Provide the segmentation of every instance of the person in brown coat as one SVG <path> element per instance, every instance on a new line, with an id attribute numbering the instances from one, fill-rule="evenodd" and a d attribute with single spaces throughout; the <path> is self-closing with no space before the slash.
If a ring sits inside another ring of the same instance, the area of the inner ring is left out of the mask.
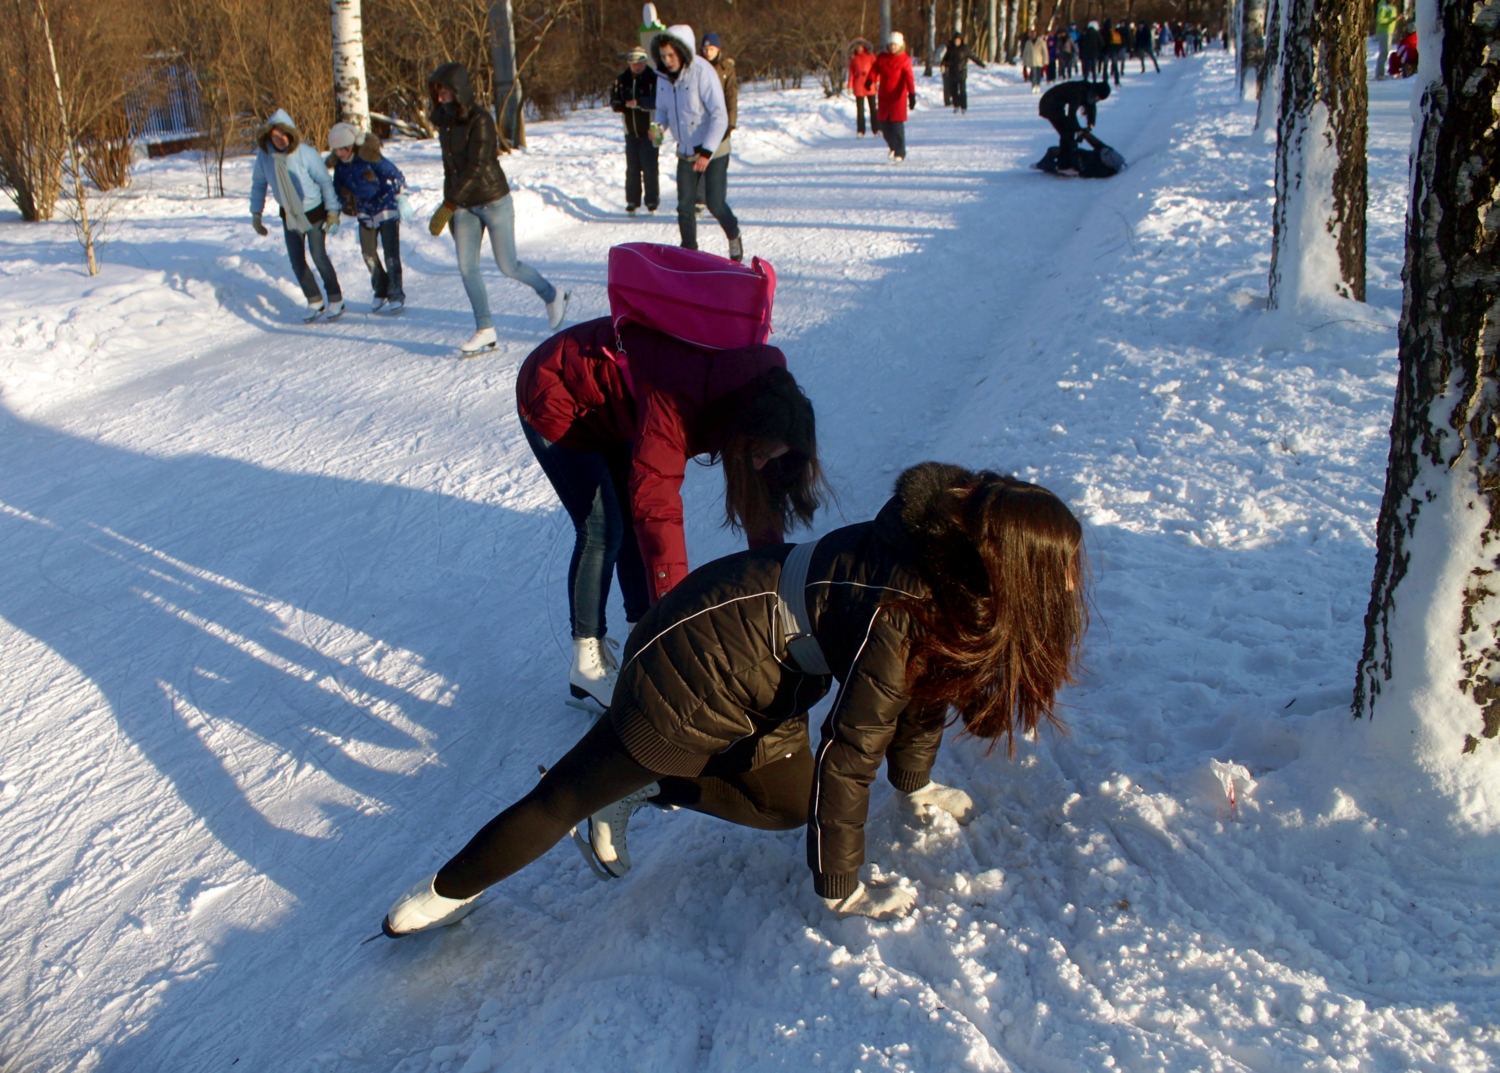
<path id="1" fill-rule="evenodd" d="M 718 33 L 710 32 L 705 34 L 700 46 L 700 53 L 714 67 L 723 88 L 728 121 L 728 129 L 714 156 L 727 156 L 731 150 L 730 143 L 732 132 L 737 127 L 737 108 L 738 86 L 735 60 L 723 54 Z M 706 179 L 700 176 L 696 197 L 695 211 L 701 213 L 706 206 Z"/>
<path id="2" fill-rule="evenodd" d="M 468 913 L 483 890 L 535 860 L 571 830 L 596 872 L 607 878 L 630 870 L 625 826 L 641 804 L 691 809 L 751 827 L 777 831 L 807 824 L 807 857 L 815 890 L 834 913 L 884 917 L 906 914 L 917 899 L 911 888 L 894 884 L 869 889 L 860 879 L 871 783 L 883 762 L 896 791 L 962 818 L 974 805 L 965 793 L 930 779 L 950 707 L 957 712 L 965 733 L 997 743 L 1054 722 L 1057 690 L 1073 679 L 1086 622 L 1082 528 L 1067 507 L 1045 488 L 997 474 L 926 462 L 905 471 L 876 519 L 838 529 L 809 544 L 768 547 L 722 558 L 693 572 L 650 610 L 631 634 L 613 701 L 601 719 L 528 795 L 493 819 L 435 874 L 418 882 L 391 907 L 382 928 L 391 938 L 454 923 Z M 836 681 L 840 686 L 812 750 L 807 712 Z"/>

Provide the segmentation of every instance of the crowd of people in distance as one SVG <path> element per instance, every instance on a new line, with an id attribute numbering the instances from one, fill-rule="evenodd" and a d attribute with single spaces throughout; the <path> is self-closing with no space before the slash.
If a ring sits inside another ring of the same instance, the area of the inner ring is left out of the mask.
<path id="1" fill-rule="evenodd" d="M 378 136 L 341 122 L 331 129 L 326 157 L 304 142 L 292 117 L 278 108 L 257 132 L 250 205 L 253 228 L 269 236 L 264 217 L 268 193 L 277 206 L 291 269 L 307 300 L 305 322 L 337 319 L 345 310 L 344 293 L 326 246 L 346 217 L 353 217 L 372 290 L 371 314 L 395 315 L 405 308 L 400 229 L 415 215 L 400 168 L 382 155 Z M 744 261 L 743 237 L 728 196 L 731 136 L 737 125 L 738 83 L 734 62 L 712 31 L 698 41 L 689 25 L 663 26 L 652 15 L 610 91 L 610 103 L 624 125 L 626 213 L 656 213 L 661 201 L 660 150 L 669 134 L 675 145 L 678 238 L 685 249 L 697 249 L 699 216 L 706 211 L 721 226 L 731 261 Z M 543 302 L 549 327 L 555 331 L 565 321 L 570 298 L 518 256 L 510 187 L 498 159 L 499 140 L 493 116 L 478 103 L 469 73 L 462 65 L 449 62 L 429 76 L 429 121 L 438 132 L 444 169 L 443 201 L 428 223 L 432 235 L 452 234 L 459 273 L 475 319 L 474 333 L 458 350 L 469 357 L 498 345 L 479 259 L 486 234 L 501 273 L 530 287 Z M 1024 34 L 1018 50 L 1024 75 L 1039 95 L 1045 82 L 1119 83 L 1128 58 L 1157 65 L 1157 50 L 1171 42 L 1179 56 L 1200 50 L 1207 35 L 1196 24 L 1113 23 L 1109 19 L 1050 32 Z M 917 102 L 916 76 L 903 34 L 892 32 L 881 50 L 862 38 L 852 45 L 848 62 L 848 85 L 856 106 L 856 136 L 879 132 L 887 145 L 887 160 L 898 165 L 907 157 L 906 125 Z M 985 66 L 957 32 L 939 49 L 944 105 L 960 115 L 968 110 L 967 78 L 970 65 Z M 1056 101 L 1041 112 L 1059 130 L 1065 166 L 1080 137 L 1092 136 L 1072 121 L 1079 107 Z M 1393 10 L 1390 0 L 1381 0 L 1379 12 Z M 1089 90 L 1093 103 L 1108 94 Z M 1389 46 L 1389 19 L 1382 40 Z"/>

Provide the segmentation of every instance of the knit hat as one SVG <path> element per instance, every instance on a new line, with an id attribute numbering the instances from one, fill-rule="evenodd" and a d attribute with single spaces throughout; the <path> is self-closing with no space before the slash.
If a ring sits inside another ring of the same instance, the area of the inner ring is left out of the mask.
<path id="1" fill-rule="evenodd" d="M 719 36 L 716 32 L 710 32 L 704 34 L 700 44 L 700 49 L 705 49 L 711 45 L 715 47 L 722 48 Z"/>
<path id="2" fill-rule="evenodd" d="M 894 52 L 903 50 L 906 45 L 904 35 L 898 31 L 894 31 L 889 35 L 888 42 L 888 48 Z"/>
<path id="3" fill-rule="evenodd" d="M 646 62 L 648 59 L 648 55 L 644 48 L 638 46 L 629 50 L 625 55 L 627 62 L 632 63 Z"/>
<path id="4" fill-rule="evenodd" d="M 345 123 L 338 123 L 331 128 L 328 135 L 329 149 L 334 150 L 359 145 L 363 139 L 362 132 L 352 125 Z"/>

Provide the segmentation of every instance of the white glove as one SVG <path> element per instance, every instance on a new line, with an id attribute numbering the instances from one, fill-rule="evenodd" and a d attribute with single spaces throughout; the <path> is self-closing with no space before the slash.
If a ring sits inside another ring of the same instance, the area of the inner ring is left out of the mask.
<path id="1" fill-rule="evenodd" d="M 823 898 L 824 903 L 830 911 L 842 916 L 860 915 L 876 919 L 899 918 L 905 916 L 917 902 L 916 890 L 897 886 L 868 888 L 861 881 L 853 893 L 843 899 Z"/>
<path id="2" fill-rule="evenodd" d="M 964 791 L 935 782 L 930 780 L 926 785 L 906 796 L 914 807 L 926 805 L 934 806 L 952 815 L 954 819 L 962 823 L 968 818 L 974 806 L 971 797 Z"/>
<path id="3" fill-rule="evenodd" d="M 397 197 L 398 214 L 402 221 L 409 221 L 415 217 L 416 211 L 411 204 L 407 195 L 403 193 Z"/>

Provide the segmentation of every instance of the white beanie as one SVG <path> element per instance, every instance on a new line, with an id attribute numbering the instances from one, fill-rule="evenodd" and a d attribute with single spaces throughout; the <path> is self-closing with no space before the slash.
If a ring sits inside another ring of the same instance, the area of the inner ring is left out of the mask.
<path id="1" fill-rule="evenodd" d="M 330 129 L 328 137 L 330 150 L 357 146 L 363 141 L 363 133 L 352 125 L 345 123 L 337 123 Z"/>
<path id="2" fill-rule="evenodd" d="M 905 48 L 905 39 L 903 34 L 897 30 L 890 33 L 888 40 L 888 48 L 892 51 L 899 51 Z"/>

